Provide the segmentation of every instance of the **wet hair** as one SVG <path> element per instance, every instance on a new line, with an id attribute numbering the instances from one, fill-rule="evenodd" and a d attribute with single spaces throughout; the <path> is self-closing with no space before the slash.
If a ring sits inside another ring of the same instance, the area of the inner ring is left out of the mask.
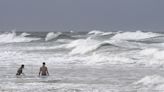
<path id="1" fill-rule="evenodd" d="M 43 62 L 43 65 L 45 65 L 45 62 Z"/>

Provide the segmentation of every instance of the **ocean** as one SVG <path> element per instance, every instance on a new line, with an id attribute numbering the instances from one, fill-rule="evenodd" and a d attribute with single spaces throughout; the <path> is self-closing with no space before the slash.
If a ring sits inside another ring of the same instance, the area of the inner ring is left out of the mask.
<path id="1" fill-rule="evenodd" d="M 95 30 L 88 32 L 25 32 L 1 32 L 0 35 L 0 92 L 164 92 L 164 33 L 146 32 L 139 31 L 133 32 L 104 32 Z M 51 76 L 45 77 L 38 77 L 39 70 L 43 62 L 45 62 Z M 17 70 L 22 64 L 26 65 L 23 71 L 26 75 L 23 75 L 18 78 L 16 75 Z"/>

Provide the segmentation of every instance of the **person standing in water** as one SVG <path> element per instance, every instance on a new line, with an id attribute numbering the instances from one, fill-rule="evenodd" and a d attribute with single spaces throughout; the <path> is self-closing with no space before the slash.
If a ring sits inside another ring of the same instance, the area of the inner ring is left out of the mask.
<path id="1" fill-rule="evenodd" d="M 43 66 L 41 68 L 40 66 L 39 77 L 40 75 L 45 76 L 49 76 L 48 68 L 45 66 L 45 62 L 43 62 Z"/>
<path id="2" fill-rule="evenodd" d="M 17 71 L 16 75 L 20 75 L 25 73 L 23 73 L 24 66 L 23 63 L 21 66 Z"/>

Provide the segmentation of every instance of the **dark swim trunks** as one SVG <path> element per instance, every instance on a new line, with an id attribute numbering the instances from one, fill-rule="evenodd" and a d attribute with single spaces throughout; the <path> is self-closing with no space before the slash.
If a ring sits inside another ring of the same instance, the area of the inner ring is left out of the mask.
<path id="1" fill-rule="evenodd" d="M 42 74 L 42 76 L 48 76 L 46 74 Z"/>

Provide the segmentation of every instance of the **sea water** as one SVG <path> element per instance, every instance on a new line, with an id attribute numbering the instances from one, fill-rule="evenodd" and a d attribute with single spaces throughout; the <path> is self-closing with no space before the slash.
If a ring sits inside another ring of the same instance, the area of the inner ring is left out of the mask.
<path id="1" fill-rule="evenodd" d="M 144 32 L 140 31 L 132 32 L 104 32 L 95 30 L 90 32 L 25 32 L 4 32 L 0 33 L 0 92 L 164 92 L 164 34 L 162 33 Z M 50 75 L 46 77 L 38 77 L 39 68 L 42 66 L 42 62 L 46 62 Z M 26 65 L 23 71 L 26 74 L 18 77 L 14 74 L 16 74 L 17 70 L 22 64 Z"/>

